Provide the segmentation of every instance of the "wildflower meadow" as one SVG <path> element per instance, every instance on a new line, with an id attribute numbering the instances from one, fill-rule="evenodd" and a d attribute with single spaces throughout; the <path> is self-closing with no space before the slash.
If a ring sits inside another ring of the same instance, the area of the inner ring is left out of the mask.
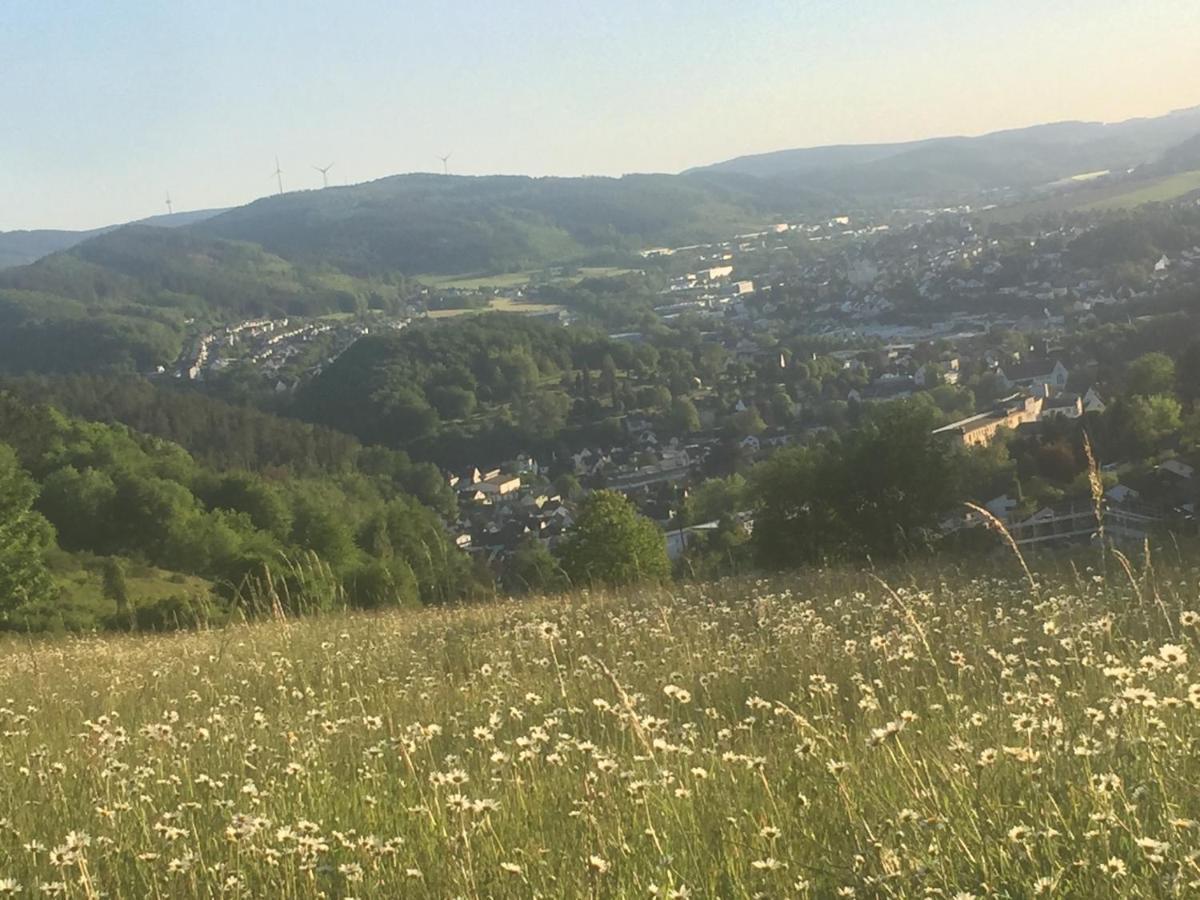
<path id="1" fill-rule="evenodd" d="M 259 623 L 178 635 L 10 640 L 0 645 L 0 895 L 23 897 L 635 898 L 848 897 L 1168 897 L 1200 894 L 1200 646 L 1200 568 L 1127 563 L 976 575 L 950 570 L 851 571 L 505 603 L 484 607 Z"/>

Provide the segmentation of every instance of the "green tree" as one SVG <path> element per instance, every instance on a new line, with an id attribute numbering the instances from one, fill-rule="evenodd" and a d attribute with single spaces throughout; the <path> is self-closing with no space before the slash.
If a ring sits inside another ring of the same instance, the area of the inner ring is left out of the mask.
<path id="1" fill-rule="evenodd" d="M 1134 395 L 1147 396 L 1171 393 L 1175 387 L 1176 377 L 1176 369 L 1173 360 L 1163 353 L 1151 352 L 1138 357 L 1128 366 L 1127 379 L 1130 393 Z"/>
<path id="2" fill-rule="evenodd" d="M 267 531 L 281 540 L 285 540 L 289 535 L 292 523 L 292 514 L 286 502 L 277 490 L 257 475 L 246 472 L 236 472 L 222 476 L 212 488 L 201 495 L 210 508 L 223 509 L 247 514 L 255 527 Z"/>
<path id="3" fill-rule="evenodd" d="M 748 436 L 761 434 L 766 428 L 766 424 L 756 407 L 751 406 L 746 409 L 735 414 L 732 419 L 732 425 L 738 437 L 744 438 Z"/>
<path id="4" fill-rule="evenodd" d="M 8 445 L 0 444 L 0 615 L 8 616 L 25 604 L 52 601 L 58 594 L 45 564 L 45 553 L 54 543 L 54 533 L 47 520 L 31 508 L 38 494 L 36 484 L 19 466 L 15 453 Z"/>
<path id="5" fill-rule="evenodd" d="M 297 504 L 291 540 L 301 548 L 314 551 L 319 558 L 336 570 L 340 570 L 351 561 L 356 551 L 353 533 L 347 521 L 335 512 L 322 506 L 315 500 L 304 498 Z"/>
<path id="6" fill-rule="evenodd" d="M 475 394 L 471 391 L 456 385 L 436 386 L 430 389 L 429 394 L 430 401 L 442 419 L 447 420 L 466 419 L 474 412 L 477 402 Z"/>
<path id="7" fill-rule="evenodd" d="M 1183 352 L 1176 370 L 1177 384 L 1177 392 L 1181 399 L 1190 404 L 1195 405 L 1200 398 L 1200 339 L 1194 339 Z"/>
<path id="8" fill-rule="evenodd" d="M 603 584 L 613 586 L 645 580 L 662 580 L 670 575 L 670 564 L 667 556 L 664 536 L 654 523 L 639 514 L 629 500 L 614 491 L 596 491 L 582 505 L 574 528 L 559 547 L 559 557 L 563 568 L 574 584 Z"/>
<path id="9" fill-rule="evenodd" d="M 686 434 L 700 431 L 701 423 L 698 411 L 694 403 L 686 397 L 680 397 L 673 400 L 667 420 L 669 430 L 676 433 Z"/>
<path id="10" fill-rule="evenodd" d="M 961 498 L 960 465 L 949 445 L 931 433 L 938 412 L 932 402 L 913 400 L 887 404 L 873 413 L 871 421 L 835 446 L 784 450 L 753 471 L 753 493 L 758 503 L 753 538 L 759 561 L 774 567 L 786 567 L 801 560 L 819 561 L 832 557 L 852 558 L 864 556 L 895 557 L 923 545 L 937 523 L 939 516 Z"/>
<path id="11" fill-rule="evenodd" d="M 109 557 L 104 560 L 102 575 L 104 597 L 114 602 L 118 619 L 123 623 L 131 623 L 129 596 L 124 567 L 120 559 L 113 557 Z"/>
<path id="12" fill-rule="evenodd" d="M 544 439 L 551 438 L 563 428 L 572 403 L 566 394 L 556 391 L 541 391 L 527 397 L 517 405 L 517 420 L 520 428 L 533 439 Z"/>
<path id="13" fill-rule="evenodd" d="M 1181 431 L 1182 427 L 1181 405 L 1174 397 L 1166 395 L 1135 396 L 1124 405 L 1128 444 L 1135 453 L 1150 453 L 1162 446 L 1171 436 Z"/>
<path id="14" fill-rule="evenodd" d="M 690 494 L 684 504 L 684 517 L 687 525 L 697 524 L 719 519 L 724 515 L 737 513 L 745 508 L 748 500 L 748 487 L 746 479 L 737 473 L 729 477 L 707 479 L 696 487 Z"/>
<path id="15" fill-rule="evenodd" d="M 419 588 L 415 574 L 406 561 L 394 559 L 385 561 L 376 559 L 368 562 L 355 573 L 349 585 L 350 603 L 357 608 L 374 609 L 415 606 L 419 605 Z"/>
<path id="16" fill-rule="evenodd" d="M 582 487 L 577 477 L 571 473 L 564 473 L 554 480 L 554 486 L 559 496 L 566 500 L 575 500 L 582 492 Z"/>
<path id="17" fill-rule="evenodd" d="M 562 567 L 542 542 L 531 539 L 521 543 L 505 563 L 501 581 L 505 589 L 513 593 L 552 593 L 564 590 L 568 587 L 568 581 Z"/>

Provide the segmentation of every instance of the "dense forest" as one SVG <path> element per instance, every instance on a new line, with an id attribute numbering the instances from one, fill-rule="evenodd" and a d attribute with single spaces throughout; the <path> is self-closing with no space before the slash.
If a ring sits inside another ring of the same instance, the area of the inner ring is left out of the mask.
<path id="1" fill-rule="evenodd" d="M 517 271 L 567 263 L 605 265 L 634 258 L 643 246 L 720 238 L 758 226 L 780 211 L 780 197 L 771 195 L 752 179 L 723 176 L 632 175 L 621 178 L 535 178 L 507 176 L 475 177 L 400 175 L 365 184 L 265 198 L 195 226 L 201 233 L 262 244 L 267 250 L 292 261 L 329 263 L 344 271 L 366 276 L 397 270 L 411 275 Z M 784 205 L 804 206 L 813 202 L 811 196 L 795 194 Z"/>
<path id="2" fill-rule="evenodd" d="M 398 488 L 390 477 L 354 468 L 317 475 L 291 475 L 286 470 L 257 471 L 200 464 L 179 445 L 119 425 L 92 423 L 0 393 L 0 433 L 8 454 L 3 461 L 14 492 L 37 495 L 31 511 L 48 525 L 37 529 L 66 553 L 134 561 L 210 581 L 227 614 L 273 579 L 284 585 L 296 577 L 296 560 L 315 559 L 328 590 L 350 604 L 365 607 L 401 603 L 440 603 L 475 591 L 476 579 L 468 560 L 451 545 L 439 514 Z M 49 587 L 5 612 L 9 627 L 83 626 L 111 620 L 116 608 L 73 608 Z M 314 601 L 295 584 L 295 603 Z M 174 610 L 179 615 L 195 615 L 193 610 Z"/>
<path id="3" fill-rule="evenodd" d="M 408 493 L 442 514 L 452 514 L 455 500 L 436 465 L 412 462 L 405 453 L 378 446 L 365 447 L 351 435 L 277 415 L 251 406 L 234 404 L 176 384 L 127 376 L 80 375 L 82 376 L 0 378 L 0 388 L 29 403 L 53 406 L 66 413 L 93 422 L 121 423 L 131 429 L 181 445 L 199 463 L 217 469 L 245 469 L 274 477 L 342 475 L 358 471 L 387 482 L 394 490 Z"/>
<path id="4" fill-rule="evenodd" d="M 254 316 L 307 316 L 375 310 L 396 311 L 415 288 L 400 276 L 368 280 L 353 278 L 328 267 L 301 268 L 252 245 L 200 236 L 190 230 L 130 226 L 100 236 L 28 266 L 0 271 L 0 372 L 144 371 L 173 362 L 179 354 L 187 320 L 226 322 Z"/>
<path id="5" fill-rule="evenodd" d="M 450 467 L 512 457 L 522 451 L 557 454 L 585 446 L 622 442 L 621 417 L 633 413 L 655 420 L 663 436 L 682 435 L 700 428 L 690 398 L 703 384 L 714 384 L 725 375 L 752 381 L 754 369 L 740 364 L 726 372 L 728 354 L 719 343 L 703 340 L 699 328 L 660 329 L 651 340 L 635 343 L 611 339 L 601 331 L 577 326 L 565 329 L 554 323 L 496 313 L 456 321 L 420 323 L 397 333 L 363 338 L 299 392 L 294 410 L 306 419 L 355 435 L 366 443 L 405 449 L 415 457 Z"/>

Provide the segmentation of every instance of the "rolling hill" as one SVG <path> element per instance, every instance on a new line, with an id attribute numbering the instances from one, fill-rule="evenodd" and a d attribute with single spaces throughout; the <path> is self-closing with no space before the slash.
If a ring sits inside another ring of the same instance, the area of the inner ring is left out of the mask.
<path id="1" fill-rule="evenodd" d="M 624 260 L 646 244 L 723 237 L 769 219 L 776 201 L 756 182 L 738 177 L 706 176 L 632 175 L 621 178 L 533 178 L 518 176 L 459 177 L 414 174 L 395 176 L 364 184 L 268 197 L 205 221 L 194 228 L 198 233 L 261 244 L 267 250 L 293 262 L 323 262 L 360 276 L 388 271 L 436 275 L 514 271 L 564 263 L 603 264 Z M 795 202 L 813 201 L 797 194 Z"/>
<path id="2" fill-rule="evenodd" d="M 113 369 L 142 371 L 173 361 L 180 351 L 187 319 L 225 321 L 262 315 L 316 315 L 367 308 L 394 309 L 407 288 L 402 278 L 383 281 L 354 278 L 328 267 L 308 268 L 292 264 L 253 244 L 223 240 L 180 229 L 135 225 L 111 231 L 26 266 L 0 271 L 0 373 L 91 371 Z"/>
<path id="3" fill-rule="evenodd" d="M 952 198 L 1004 187 L 1029 188 L 1090 171 L 1121 170 L 1154 162 L 1177 146 L 1200 134 L 1200 106 L 1155 118 L 1141 118 L 1113 124 L 1065 122 L 997 132 L 977 137 L 947 137 L 903 143 L 835 146 L 786 150 L 741 157 L 698 169 L 692 172 L 746 175 L 796 187 L 821 185 L 827 191 L 859 198 Z"/>
<path id="4" fill-rule="evenodd" d="M 54 253 L 69 249 L 89 239 L 123 227 L 122 225 L 114 225 L 90 230 L 19 230 L 0 233 L 0 269 L 26 265 Z M 194 224 L 221 213 L 224 209 L 211 209 L 155 216 L 132 223 L 167 228 L 179 228 Z"/>

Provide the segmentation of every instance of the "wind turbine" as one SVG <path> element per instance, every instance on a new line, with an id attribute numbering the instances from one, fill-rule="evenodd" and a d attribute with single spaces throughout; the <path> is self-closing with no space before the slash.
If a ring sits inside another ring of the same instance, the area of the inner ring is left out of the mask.
<path id="1" fill-rule="evenodd" d="M 173 206 L 170 194 L 167 191 L 166 198 L 166 206 L 168 210 L 168 216 L 173 215 Z"/>
<path id="2" fill-rule="evenodd" d="M 449 153 L 445 155 L 436 157 L 443 162 L 444 175 L 448 175 L 448 161 L 451 157 L 453 153 Z"/>
<path id="3" fill-rule="evenodd" d="M 279 194 L 282 195 L 283 191 L 282 180 L 282 171 L 280 167 L 278 156 L 275 157 L 276 166 L 275 170 L 272 174 L 277 180 Z"/>
<path id="4" fill-rule="evenodd" d="M 335 163 L 331 163 L 324 167 L 316 166 L 311 167 L 315 170 L 320 172 L 323 177 L 323 185 L 326 189 L 328 186 L 328 180 L 327 175 L 328 171 L 334 167 Z"/>

